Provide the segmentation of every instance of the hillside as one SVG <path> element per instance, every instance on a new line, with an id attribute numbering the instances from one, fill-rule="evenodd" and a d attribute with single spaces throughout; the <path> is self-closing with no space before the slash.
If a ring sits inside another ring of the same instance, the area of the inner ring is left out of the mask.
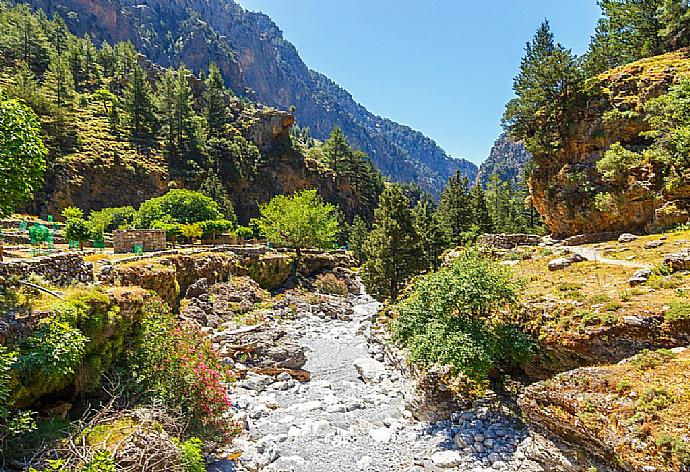
<path id="1" fill-rule="evenodd" d="M 515 188 L 521 183 L 522 175 L 524 169 L 531 156 L 522 143 L 517 143 L 510 139 L 505 132 L 495 142 L 488 157 L 481 165 L 477 174 L 476 183 L 487 187 L 494 172 L 502 182 L 510 182 Z"/>
<path id="2" fill-rule="evenodd" d="M 34 7 L 43 9 L 50 15 L 57 12 L 64 17 L 70 29 L 79 36 L 89 34 L 97 45 L 102 41 L 112 42 L 129 40 L 153 61 L 167 67 L 184 64 L 195 72 L 207 70 L 211 61 L 218 63 L 227 85 L 236 92 L 282 110 L 295 106 L 298 124 L 309 127 L 314 138 L 325 139 L 336 124 L 342 128 L 354 146 L 369 154 L 378 168 L 393 180 L 416 183 L 424 189 L 438 194 L 448 178 L 458 169 L 473 182 L 478 168 L 469 161 L 451 158 L 434 142 L 419 132 L 370 113 L 353 99 L 351 95 L 326 77 L 308 68 L 293 45 L 284 39 L 281 30 L 266 15 L 247 11 L 232 0 L 186 1 L 152 0 L 140 3 L 129 0 L 104 1 L 62 0 L 55 1 L 35 0 L 28 3 Z"/>

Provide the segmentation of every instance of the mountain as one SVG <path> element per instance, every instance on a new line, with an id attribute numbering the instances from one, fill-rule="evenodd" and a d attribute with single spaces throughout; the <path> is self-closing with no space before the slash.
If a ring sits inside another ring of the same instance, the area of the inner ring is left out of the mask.
<path id="1" fill-rule="evenodd" d="M 493 146 L 487 160 L 482 163 L 477 174 L 476 183 L 486 187 L 490 181 L 491 175 L 496 172 L 501 181 L 506 181 L 516 186 L 520 184 L 521 176 L 524 168 L 532 156 L 525 148 L 522 144 L 514 141 L 504 132 L 496 141 Z"/>
<path id="2" fill-rule="evenodd" d="M 232 0 L 30 0 L 30 4 L 47 12 L 49 16 L 56 13 L 61 15 L 76 35 L 88 34 L 97 42 L 130 41 L 151 60 L 164 66 L 178 66 L 183 63 L 197 73 L 207 69 L 210 62 L 217 62 L 228 86 L 241 95 L 286 111 L 294 105 L 297 122 L 302 126 L 310 128 L 313 137 L 324 140 L 335 125 L 339 125 L 353 144 L 368 154 L 381 171 L 395 181 L 416 183 L 423 189 L 438 194 L 449 176 L 458 170 L 474 181 L 478 168 L 467 160 L 450 158 L 435 142 L 417 131 L 371 113 L 355 101 L 351 95 L 331 80 L 306 66 L 295 47 L 285 39 L 279 27 L 265 14 L 248 11 Z"/>

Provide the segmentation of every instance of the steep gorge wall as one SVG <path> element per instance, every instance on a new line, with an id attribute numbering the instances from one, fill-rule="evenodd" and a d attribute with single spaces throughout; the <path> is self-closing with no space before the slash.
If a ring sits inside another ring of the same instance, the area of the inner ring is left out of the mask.
<path id="1" fill-rule="evenodd" d="M 608 72 L 589 81 L 581 98 L 579 106 L 568 114 L 569 131 L 560 152 L 535 158 L 536 167 L 529 182 L 535 205 L 552 232 L 563 237 L 581 233 L 592 233 L 616 231 L 646 232 L 658 228 L 663 228 L 687 221 L 690 207 L 690 185 L 670 190 L 658 167 L 648 164 L 628 168 L 628 185 L 622 188 L 605 181 L 595 166 L 612 144 L 619 142 L 627 149 L 643 150 L 652 143 L 640 134 L 650 129 L 645 119 L 644 105 L 651 99 L 662 95 L 682 77 L 690 74 L 690 55 L 687 49 L 672 53 L 636 62 Z M 595 195 L 610 193 L 617 197 L 615 207 L 604 211 L 595 206 Z"/>

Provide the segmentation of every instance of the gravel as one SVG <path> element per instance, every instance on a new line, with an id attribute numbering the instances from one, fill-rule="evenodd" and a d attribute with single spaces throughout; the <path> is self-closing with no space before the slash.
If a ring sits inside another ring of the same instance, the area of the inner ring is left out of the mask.
<path id="1" fill-rule="evenodd" d="M 352 316 L 325 316 L 314 307 L 300 311 L 295 318 L 283 321 L 282 328 L 305 348 L 307 360 L 304 369 L 312 373 L 310 382 L 299 383 L 285 374 L 274 377 L 250 374 L 230 392 L 238 410 L 236 417 L 246 423 L 246 432 L 232 444 L 234 448 L 243 451 L 239 462 L 222 461 L 211 465 L 211 471 L 287 471 L 314 472 L 349 471 L 513 471 L 529 472 L 544 470 L 526 463 L 521 448 L 530 441 L 527 431 L 492 406 L 480 406 L 471 411 L 457 412 L 451 418 L 433 424 L 415 421 L 404 407 L 411 381 L 385 363 L 380 346 L 369 346 L 364 337 L 380 305 L 365 295 L 350 295 L 343 303 L 343 309 Z"/>

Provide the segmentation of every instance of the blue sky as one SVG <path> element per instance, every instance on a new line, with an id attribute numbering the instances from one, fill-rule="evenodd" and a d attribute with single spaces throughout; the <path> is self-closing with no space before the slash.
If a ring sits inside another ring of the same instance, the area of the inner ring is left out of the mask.
<path id="1" fill-rule="evenodd" d="M 265 12 L 279 25 L 288 40 L 295 44 L 302 58 L 309 67 L 327 75 L 351 93 L 355 99 L 371 111 L 419 130 L 439 143 L 453 157 L 465 157 L 479 164 L 487 157 L 494 140 L 501 133 L 500 120 L 505 103 L 512 97 L 512 79 L 518 69 L 524 46 L 544 18 L 549 18 L 557 40 L 578 53 L 585 51 L 599 14 L 595 0 L 239 0 L 246 9 Z"/>

